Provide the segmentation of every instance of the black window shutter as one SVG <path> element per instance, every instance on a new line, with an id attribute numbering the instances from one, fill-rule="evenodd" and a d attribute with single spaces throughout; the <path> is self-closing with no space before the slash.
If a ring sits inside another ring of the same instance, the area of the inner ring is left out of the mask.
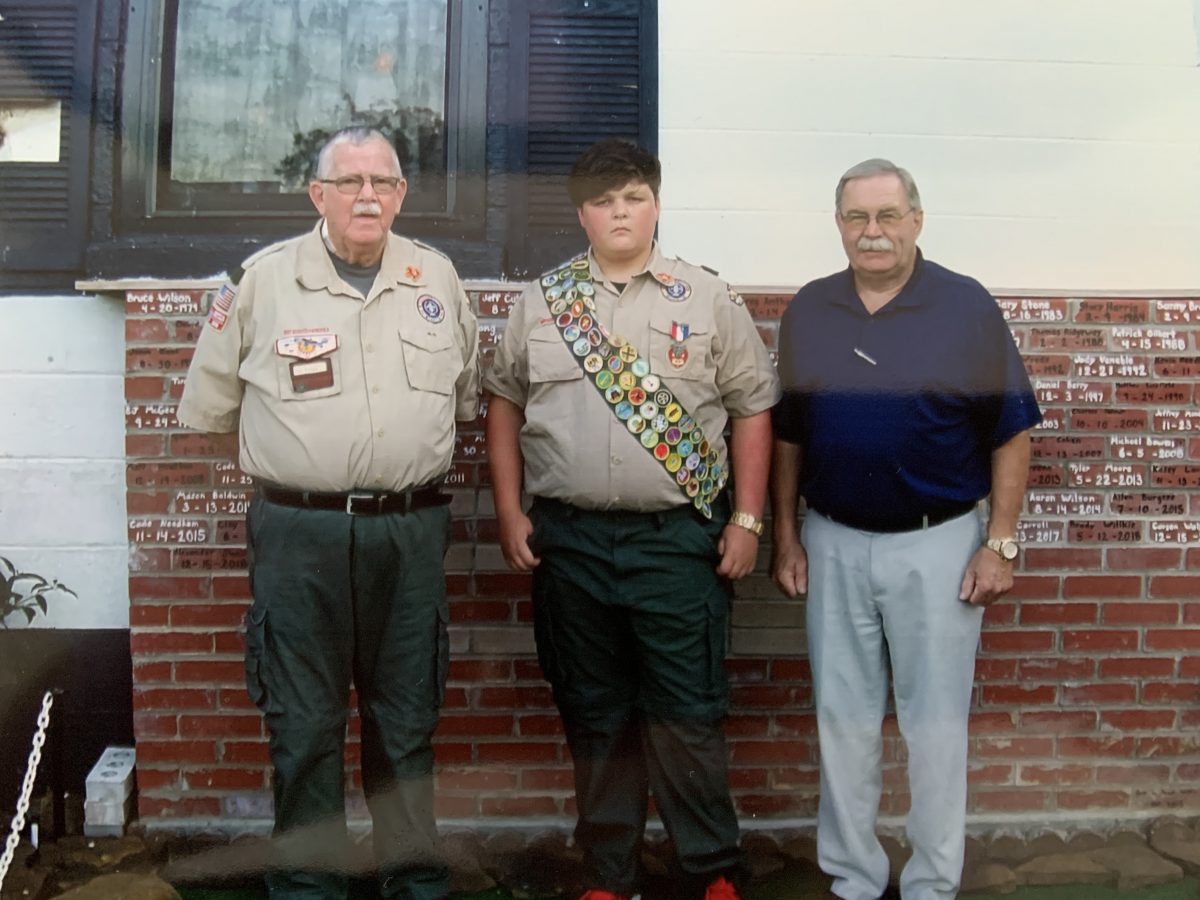
<path id="1" fill-rule="evenodd" d="M 86 231 L 94 43 L 96 20 L 96 0 L 4 0 L 0 5 L 0 108 L 19 103 L 61 101 L 60 161 L 53 163 L 0 161 L 0 272 L 63 272 L 80 268 Z"/>
<path id="2" fill-rule="evenodd" d="M 578 153 L 604 137 L 621 137 L 657 151 L 657 0 L 515 0 L 512 11 L 510 90 L 512 112 L 509 153 L 512 166 L 506 274 L 527 278 L 586 248 L 586 241 L 565 190 L 565 177 Z"/>

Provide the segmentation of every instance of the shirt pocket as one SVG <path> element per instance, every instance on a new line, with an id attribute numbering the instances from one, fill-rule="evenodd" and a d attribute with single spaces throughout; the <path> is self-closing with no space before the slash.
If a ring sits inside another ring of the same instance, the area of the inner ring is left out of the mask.
<path id="1" fill-rule="evenodd" d="M 280 396 L 282 400 L 303 401 L 338 395 L 342 392 L 342 381 L 340 371 L 340 353 L 336 348 L 322 355 L 305 358 L 283 354 L 277 349 L 275 355 Z"/>
<path id="2" fill-rule="evenodd" d="M 682 323 L 667 314 L 653 316 L 650 323 L 649 361 L 653 373 L 674 379 L 715 381 L 715 368 L 709 348 L 710 339 L 708 322 Z"/>
<path id="3" fill-rule="evenodd" d="M 558 331 L 552 328 L 533 331 L 527 339 L 528 365 L 530 383 L 544 383 L 563 382 L 582 379 L 583 375 L 582 369 Z"/>
<path id="4" fill-rule="evenodd" d="M 402 343 L 404 362 L 409 383 L 414 390 L 426 391 L 448 396 L 453 393 L 456 380 L 461 368 L 461 358 L 449 332 L 444 329 L 420 329 L 409 333 L 401 332 L 399 336 Z"/>

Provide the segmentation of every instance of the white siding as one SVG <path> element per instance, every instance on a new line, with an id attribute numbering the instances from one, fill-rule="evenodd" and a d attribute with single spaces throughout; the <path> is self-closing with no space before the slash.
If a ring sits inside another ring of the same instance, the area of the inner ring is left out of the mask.
<path id="1" fill-rule="evenodd" d="M 833 188 L 844 169 L 868 156 L 886 156 L 914 172 L 928 213 L 921 245 L 930 257 L 999 288 L 1079 290 L 1200 289 L 1200 253 L 1195 252 L 1190 220 L 1200 205 L 1200 54 L 1197 43 L 1198 0 L 1147 0 L 1139 3 L 1087 0 L 1023 0 L 987 5 L 939 0 L 908 2 L 817 0 L 787 3 L 753 0 L 733 6 L 716 0 L 663 0 L 660 9 L 660 146 L 664 167 L 662 234 L 665 248 L 742 283 L 796 285 L 845 265 L 832 220 Z"/>
<path id="2" fill-rule="evenodd" d="M 128 628 L 128 549 L 125 518 L 124 406 L 124 308 L 120 301 L 90 297 L 0 297 L 0 321 L 6 349 L 0 362 L 0 553 L 23 569 L 65 583 L 79 594 L 78 600 L 59 594 L 50 599 L 49 615 L 36 617 L 32 627 L 95 628 Z M 22 626 L 23 617 L 9 618 L 9 626 Z"/>

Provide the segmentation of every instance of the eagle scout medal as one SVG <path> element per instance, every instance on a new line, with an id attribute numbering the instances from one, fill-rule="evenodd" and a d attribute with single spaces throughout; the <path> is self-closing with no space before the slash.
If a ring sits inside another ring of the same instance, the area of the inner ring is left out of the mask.
<path id="1" fill-rule="evenodd" d="M 236 290 L 231 282 L 226 282 L 218 291 L 212 302 L 208 317 L 208 324 L 213 331 L 222 332 L 227 323 L 229 315 L 236 297 Z"/>
<path id="2" fill-rule="evenodd" d="M 642 356 L 636 347 L 595 320 L 594 286 L 586 257 L 581 256 L 541 277 L 542 291 L 558 331 L 582 367 L 612 409 L 615 416 L 664 469 L 688 499 L 706 518 L 712 518 L 712 503 L 726 483 L 727 476 L 696 423 L 657 374 L 652 373 L 650 360 Z M 668 360 L 677 370 L 687 364 L 690 325 L 673 321 Z M 655 273 L 665 296 L 674 301 L 686 300 L 691 294 L 690 284 L 667 273 Z"/>
<path id="3" fill-rule="evenodd" d="M 440 301 L 431 295 L 427 294 L 419 297 L 417 301 L 418 310 L 424 319 L 434 324 L 438 324 L 444 319 L 445 311 Z"/>

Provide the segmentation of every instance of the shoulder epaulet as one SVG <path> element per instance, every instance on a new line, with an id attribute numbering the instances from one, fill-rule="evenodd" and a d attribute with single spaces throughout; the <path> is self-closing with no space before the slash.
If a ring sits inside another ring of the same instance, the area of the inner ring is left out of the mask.
<path id="1" fill-rule="evenodd" d="M 257 263 L 261 260 L 281 250 L 289 241 L 282 241 L 270 245 L 257 251 L 242 262 L 241 265 L 230 271 L 230 279 L 235 285 L 240 280 L 246 269 Z M 235 281 L 235 272 L 237 273 Z"/>
<path id="2" fill-rule="evenodd" d="M 699 267 L 706 271 L 715 276 L 719 276 L 719 271 L 708 266 L 702 265 Z"/>
<path id="3" fill-rule="evenodd" d="M 716 277 L 719 277 L 719 271 L 706 265 L 700 264 L 695 264 L 682 258 L 683 257 L 675 257 L 677 261 L 696 269 L 700 269 Z"/>
<path id="4" fill-rule="evenodd" d="M 422 241 L 410 238 L 413 244 L 438 256 L 450 261 L 448 256 L 438 249 Z"/>

